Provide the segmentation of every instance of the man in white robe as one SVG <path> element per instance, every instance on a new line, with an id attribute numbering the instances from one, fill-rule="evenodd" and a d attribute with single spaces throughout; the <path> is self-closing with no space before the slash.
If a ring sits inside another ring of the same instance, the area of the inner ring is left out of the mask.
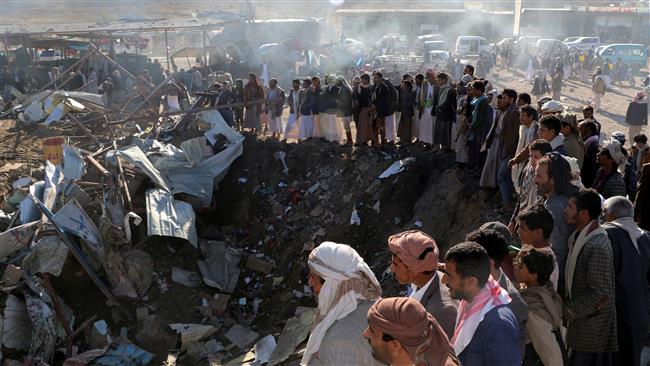
<path id="1" fill-rule="evenodd" d="M 310 273 L 308 282 L 318 297 L 318 306 L 313 328 L 310 334 L 302 360 L 300 365 L 380 365 L 373 357 L 371 346 L 362 335 L 368 326 L 367 313 L 372 305 L 381 295 L 381 287 L 372 271 L 359 254 L 351 246 L 329 242 L 324 242 L 310 253 L 308 262 Z"/>

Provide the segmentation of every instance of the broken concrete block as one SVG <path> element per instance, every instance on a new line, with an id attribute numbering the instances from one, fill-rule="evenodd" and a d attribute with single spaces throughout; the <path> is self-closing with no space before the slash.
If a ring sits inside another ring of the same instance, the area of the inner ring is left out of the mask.
<path id="1" fill-rule="evenodd" d="M 266 274 L 270 274 L 273 268 L 273 263 L 264 260 L 253 255 L 248 257 L 247 264 L 247 268 L 259 272 Z"/>
<path id="2" fill-rule="evenodd" d="M 238 324 L 235 324 L 226 332 L 225 337 L 237 346 L 241 350 L 245 349 L 257 339 L 259 335 L 255 332 L 248 328 L 242 326 Z"/>

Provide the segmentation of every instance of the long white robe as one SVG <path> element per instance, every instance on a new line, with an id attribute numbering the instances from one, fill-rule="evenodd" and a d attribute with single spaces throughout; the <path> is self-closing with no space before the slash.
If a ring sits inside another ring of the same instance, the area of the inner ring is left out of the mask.
<path id="1" fill-rule="evenodd" d="M 387 141 L 392 141 L 396 140 L 397 136 L 396 121 L 396 114 L 391 114 L 393 115 L 387 116 L 385 118 L 385 137 Z"/>
<path id="2" fill-rule="evenodd" d="M 433 144 L 433 138 L 434 116 L 431 115 L 433 107 L 433 86 L 427 83 L 425 84 L 428 85 L 427 95 L 425 99 L 430 101 L 430 103 L 425 102 L 425 104 L 430 104 L 432 107 L 425 107 L 421 117 L 419 121 L 419 125 L 418 136 L 419 141 L 429 144 Z"/>
<path id="3" fill-rule="evenodd" d="M 300 115 L 299 138 L 300 140 L 304 140 L 311 137 L 315 137 L 314 119 L 314 115 Z"/>
<path id="4" fill-rule="evenodd" d="M 329 141 L 340 142 L 342 138 L 343 134 L 343 130 L 342 125 L 336 115 L 332 113 L 326 113 L 320 112 L 320 127 L 319 136 L 324 138 Z"/>

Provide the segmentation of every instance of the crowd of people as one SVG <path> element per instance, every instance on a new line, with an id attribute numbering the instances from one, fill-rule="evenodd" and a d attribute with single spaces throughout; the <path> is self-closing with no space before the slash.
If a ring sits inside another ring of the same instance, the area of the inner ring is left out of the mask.
<path id="1" fill-rule="evenodd" d="M 490 222 L 467 234 L 464 241 L 452 246 L 441 259 L 435 239 L 418 230 L 403 231 L 388 238 L 387 244 L 392 256 L 390 269 L 399 283 L 408 286 L 408 296 L 383 298 L 381 285 L 362 257 L 351 246 L 324 241 L 309 254 L 309 283 L 318 299 L 318 309 L 301 364 L 316 365 L 646 365 L 650 359 L 650 348 L 646 348 L 648 336 L 648 283 L 650 251 L 650 235 L 635 223 L 633 202 L 621 195 L 605 199 L 593 189 L 570 187 L 569 168 L 559 153 L 550 153 L 537 161 L 536 185 L 545 198 L 545 202 L 528 207 L 517 215 L 515 231 L 500 222 Z M 522 246 L 513 245 L 518 235 Z M 555 187 L 555 179 L 566 187 Z"/>
<path id="2" fill-rule="evenodd" d="M 391 236 L 386 243 L 392 255 L 391 270 L 399 284 L 410 286 L 408 297 L 382 299 L 381 285 L 359 254 L 349 245 L 324 242 L 309 254 L 309 282 L 318 299 L 318 310 L 302 361 L 310 365 L 414 364 L 421 365 L 646 365 L 650 359 L 648 287 L 650 268 L 650 151 L 646 134 L 602 133 L 592 105 L 585 105 L 581 118 L 565 111 L 560 101 L 544 96 L 533 105 L 531 95 L 508 88 L 496 91 L 488 80 L 475 78 L 473 65 L 466 65 L 459 81 L 447 73 L 428 70 L 422 75 L 403 75 L 397 87 L 380 70 L 355 77 L 350 86 L 344 76 L 327 75 L 322 84 L 319 77 L 294 80 L 288 94 L 272 79 L 267 92 L 252 73 L 241 94 L 243 118 L 233 126 L 259 132 L 263 127 L 260 116 L 267 112 L 273 137 L 303 140 L 316 137 L 339 142 L 360 146 L 419 143 L 436 152 L 453 155 L 461 169 L 478 179 L 480 187 L 500 191 L 501 203 L 497 210 L 510 218 L 506 223 L 490 222 L 467 234 L 464 241 L 450 247 L 442 258 L 434 239 L 420 231 L 408 231 Z M 637 93 L 626 117 L 635 125 L 647 125 L 647 103 L 644 91 Z M 276 119 L 286 97 L 291 112 L 285 130 Z M 352 137 L 352 123 L 357 133 Z"/>

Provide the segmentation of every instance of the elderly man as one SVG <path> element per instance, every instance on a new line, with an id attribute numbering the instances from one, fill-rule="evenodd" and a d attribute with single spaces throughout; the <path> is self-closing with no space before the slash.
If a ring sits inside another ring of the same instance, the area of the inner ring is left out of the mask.
<path id="1" fill-rule="evenodd" d="M 462 364 L 467 365 L 519 365 L 521 361 L 521 353 L 519 349 L 519 326 L 515 316 L 508 306 L 511 300 L 507 292 L 490 276 L 489 257 L 485 249 L 475 242 L 463 242 L 452 247 L 448 251 L 445 258 L 445 273 L 441 281 L 450 289 L 451 298 L 461 299 L 456 327 L 451 343 Z"/>
<path id="2" fill-rule="evenodd" d="M 371 344 L 373 357 L 388 365 L 409 365 L 450 366 L 460 364 L 444 332 L 433 316 L 430 315 L 422 305 L 412 298 L 388 298 L 379 300 L 368 310 L 368 327 L 363 334 Z"/>
<path id="3" fill-rule="evenodd" d="M 616 323 L 615 295 L 613 253 L 611 244 L 606 231 L 599 225 L 599 217 L 601 213 L 601 199 L 597 192 L 591 189 L 584 189 L 570 196 L 565 212 L 567 223 L 576 225 L 576 229 L 570 236 L 568 244 L 569 250 L 565 267 L 566 299 L 564 303 L 565 320 L 568 321 L 567 334 L 567 345 L 571 352 L 571 366 L 585 365 L 616 365 L 613 359 L 614 353 L 618 351 Z"/>
<path id="4" fill-rule="evenodd" d="M 617 196 L 606 199 L 603 212 L 606 223 L 602 225 L 606 231 L 612 246 L 615 277 L 615 287 L 617 331 L 617 337 L 619 341 L 619 350 L 614 356 L 614 364 L 623 365 L 639 366 L 641 354 L 648 327 L 648 283 L 650 252 L 650 235 L 639 228 L 634 221 L 634 207 L 631 201 L 624 197 Z"/>
<path id="5" fill-rule="evenodd" d="M 442 327 L 448 337 L 453 336 L 457 313 L 457 303 L 450 298 L 449 290 L 440 283 L 443 274 L 436 271 L 439 254 L 438 248 L 434 240 L 422 231 L 410 230 L 389 237 L 388 242 L 389 248 L 392 254 L 392 262 L 390 268 L 398 282 L 403 285 L 411 284 L 412 290 L 410 297 L 420 302 Z"/>
<path id="6" fill-rule="evenodd" d="M 348 245 L 329 242 L 324 242 L 310 253 L 308 263 L 310 271 L 308 283 L 318 297 L 318 307 L 313 327 L 300 365 L 373 365 L 378 364 L 372 356 L 371 348 L 362 335 L 367 326 L 367 313 L 373 302 L 381 296 L 381 287 L 372 271 L 359 254 Z"/>

